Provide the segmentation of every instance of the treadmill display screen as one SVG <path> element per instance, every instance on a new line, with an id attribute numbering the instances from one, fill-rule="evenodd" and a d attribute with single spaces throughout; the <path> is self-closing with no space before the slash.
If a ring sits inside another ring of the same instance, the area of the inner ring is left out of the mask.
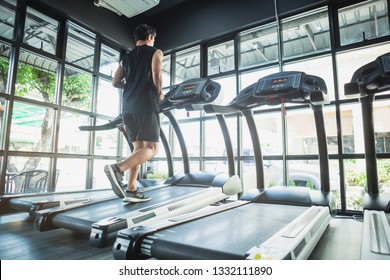
<path id="1" fill-rule="evenodd" d="M 198 81 L 200 82 L 187 83 L 179 85 L 174 92 L 170 98 L 172 100 L 178 100 L 189 99 L 199 95 L 203 92 L 205 85 L 205 81 Z"/>
<path id="2" fill-rule="evenodd" d="M 285 84 L 288 80 L 288 78 L 285 77 L 283 78 L 272 79 L 271 81 L 271 84 L 274 86 L 281 85 Z"/>
<path id="3" fill-rule="evenodd" d="M 196 86 L 195 84 L 188 84 L 190 85 L 185 85 L 183 88 L 182 93 L 183 95 L 190 94 L 192 93 Z"/>
<path id="4" fill-rule="evenodd" d="M 293 73 L 295 74 L 285 75 L 273 75 L 270 77 L 263 78 L 258 81 L 258 84 L 256 90 L 256 95 L 260 96 L 265 95 L 274 94 L 276 90 L 280 91 L 293 89 L 291 88 L 297 89 L 300 87 L 301 79 L 302 78 L 300 73 Z"/>
<path id="5" fill-rule="evenodd" d="M 383 56 L 382 59 L 382 63 L 384 72 L 386 73 L 390 73 L 390 56 Z"/>

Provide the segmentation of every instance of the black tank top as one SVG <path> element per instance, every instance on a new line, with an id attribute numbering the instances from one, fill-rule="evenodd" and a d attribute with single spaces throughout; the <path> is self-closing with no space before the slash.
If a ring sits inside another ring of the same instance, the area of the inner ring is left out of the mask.
<path id="1" fill-rule="evenodd" d="M 137 46 L 132 50 L 123 56 L 122 60 L 123 64 L 122 64 L 125 74 L 126 84 L 123 93 L 122 112 L 123 114 L 127 113 L 158 112 L 158 106 L 157 91 L 153 82 L 151 64 L 153 55 L 157 49 L 147 45 L 143 45 L 141 46 Z"/>

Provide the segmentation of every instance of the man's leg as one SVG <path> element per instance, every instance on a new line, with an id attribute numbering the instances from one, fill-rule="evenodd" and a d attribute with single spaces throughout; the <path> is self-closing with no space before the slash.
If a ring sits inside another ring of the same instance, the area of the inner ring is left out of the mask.
<path id="1" fill-rule="evenodd" d="M 154 157 L 158 152 L 158 142 L 144 141 L 135 141 L 134 143 L 133 141 L 134 149 L 134 150 L 130 157 L 129 157 L 124 161 L 118 164 L 118 166 L 121 172 L 123 172 L 147 161 Z"/>
<path id="2" fill-rule="evenodd" d="M 128 180 L 127 190 L 132 191 L 136 191 L 137 189 L 137 181 L 141 165 L 138 165 L 134 167 L 129 169 L 129 182 Z"/>
<path id="3" fill-rule="evenodd" d="M 137 188 L 137 181 L 140 168 L 140 165 L 147 161 L 156 155 L 158 151 L 158 142 L 140 141 L 133 142 L 134 150 L 132 154 L 129 158 L 122 162 L 117 165 L 120 170 L 123 171 L 129 169 L 130 173 L 128 187 L 124 195 L 123 202 L 141 202 L 150 200 L 150 198 L 141 193 Z"/>

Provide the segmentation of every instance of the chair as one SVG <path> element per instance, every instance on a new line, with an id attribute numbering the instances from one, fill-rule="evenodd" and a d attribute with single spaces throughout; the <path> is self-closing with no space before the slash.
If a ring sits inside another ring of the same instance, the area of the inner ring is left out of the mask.
<path id="1" fill-rule="evenodd" d="M 48 171 L 44 170 L 31 170 L 29 171 L 25 171 L 8 177 L 6 184 L 9 185 L 13 180 L 14 188 L 14 193 L 38 193 L 47 192 L 47 185 Z"/>

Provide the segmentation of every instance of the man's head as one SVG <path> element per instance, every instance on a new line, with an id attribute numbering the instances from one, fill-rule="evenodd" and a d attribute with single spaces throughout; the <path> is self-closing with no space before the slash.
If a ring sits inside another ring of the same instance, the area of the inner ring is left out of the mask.
<path id="1" fill-rule="evenodd" d="M 134 30 L 133 34 L 135 42 L 139 41 L 140 40 L 145 40 L 150 39 L 150 35 L 153 39 L 156 35 L 156 29 L 153 27 L 146 24 L 140 24 L 142 25 L 138 25 Z"/>

